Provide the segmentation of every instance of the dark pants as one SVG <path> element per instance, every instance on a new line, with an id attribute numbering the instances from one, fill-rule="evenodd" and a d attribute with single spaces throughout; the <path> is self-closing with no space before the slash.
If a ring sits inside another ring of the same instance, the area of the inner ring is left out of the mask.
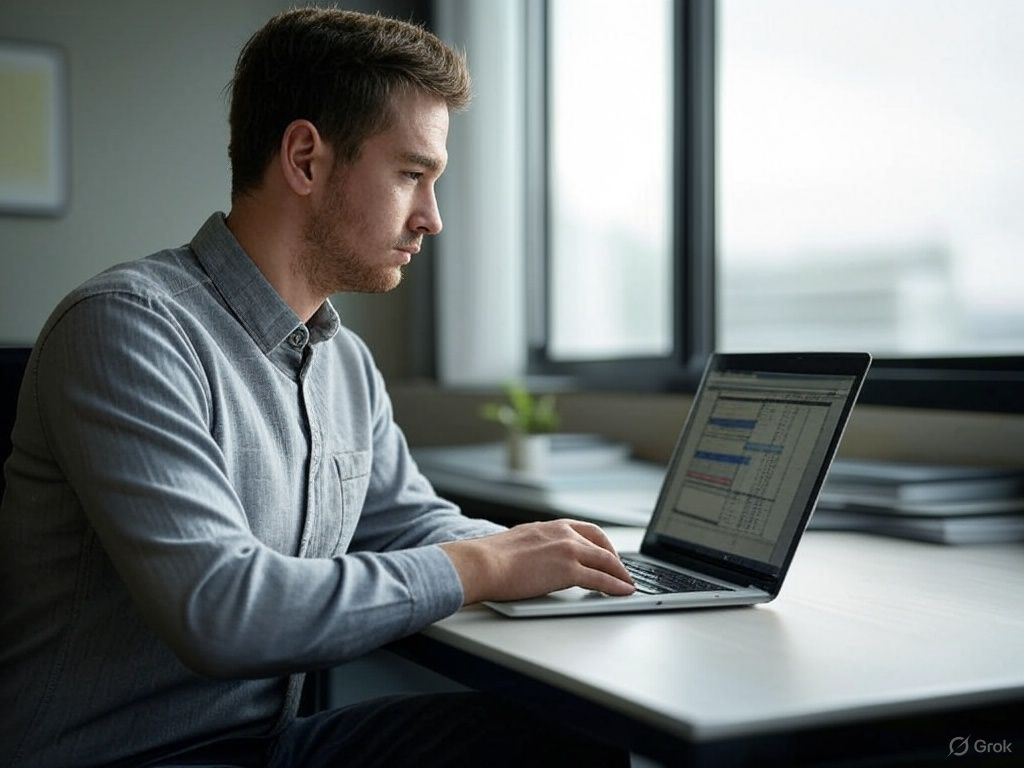
<path id="1" fill-rule="evenodd" d="M 627 752 L 595 742 L 487 694 L 470 692 L 437 694 L 391 696 L 300 718 L 275 738 L 225 741 L 175 758 L 171 765 L 266 766 L 270 768 L 309 768 L 383 766 L 390 768 L 432 768 L 436 766 L 592 766 L 630 766 Z"/>

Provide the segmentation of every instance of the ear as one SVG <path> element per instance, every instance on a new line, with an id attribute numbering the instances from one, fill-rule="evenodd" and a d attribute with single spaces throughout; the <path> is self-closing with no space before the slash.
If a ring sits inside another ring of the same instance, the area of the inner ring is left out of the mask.
<path id="1" fill-rule="evenodd" d="M 301 196 L 309 196 L 315 187 L 328 177 L 331 164 L 331 149 L 322 139 L 316 127 L 309 121 L 300 119 L 292 122 L 287 126 L 282 136 L 279 154 L 280 169 L 287 184 L 292 191 Z"/>

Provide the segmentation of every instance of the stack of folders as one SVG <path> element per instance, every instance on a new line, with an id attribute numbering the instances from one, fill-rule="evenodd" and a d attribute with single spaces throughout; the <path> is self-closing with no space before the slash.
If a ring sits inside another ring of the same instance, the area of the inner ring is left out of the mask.
<path id="1" fill-rule="evenodd" d="M 1024 470 L 986 467 L 919 464 L 845 459 L 834 461 L 811 521 L 811 528 L 861 531 L 948 544 L 970 544 L 1024 541 Z"/>

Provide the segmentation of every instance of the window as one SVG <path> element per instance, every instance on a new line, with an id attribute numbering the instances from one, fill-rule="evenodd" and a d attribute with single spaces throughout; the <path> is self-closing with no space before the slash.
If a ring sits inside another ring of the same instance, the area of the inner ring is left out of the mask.
<path id="1" fill-rule="evenodd" d="M 672 18 L 671 0 L 562 0 L 549 4 L 548 31 L 549 242 L 548 259 L 550 287 L 548 353 L 559 360 L 669 355 L 672 349 Z"/>
<path id="2" fill-rule="evenodd" d="M 1017 202 L 1024 198 L 1024 104 L 1016 95 L 1024 85 L 1024 50 L 1018 42 L 1024 27 L 1024 6 L 1016 0 L 859 0 L 855 3 L 817 0 L 729 0 L 719 5 L 719 168 L 718 333 L 722 349 L 760 350 L 776 346 L 866 349 L 883 356 L 1001 354 L 1024 351 L 1024 222 Z"/>
<path id="3" fill-rule="evenodd" d="M 546 127 L 528 144 L 543 194 L 543 290 L 544 303 L 530 356 L 534 372 L 576 374 L 583 383 L 691 387 L 709 349 L 864 349 L 877 357 L 863 400 L 889 404 L 1024 411 L 1024 259 L 1024 228 L 1013 206 L 1024 194 L 1024 109 L 1015 95 L 1024 83 L 1024 51 L 1014 41 L 1024 27 L 1024 8 L 1012 0 L 904 0 L 896 5 L 880 0 L 784 0 L 597 2 L 548 0 L 542 19 L 546 92 L 527 95 Z M 664 79 L 641 74 L 661 66 L 671 71 Z M 606 169 L 625 155 L 621 177 Z M 637 71 L 614 57 L 626 50 Z"/>

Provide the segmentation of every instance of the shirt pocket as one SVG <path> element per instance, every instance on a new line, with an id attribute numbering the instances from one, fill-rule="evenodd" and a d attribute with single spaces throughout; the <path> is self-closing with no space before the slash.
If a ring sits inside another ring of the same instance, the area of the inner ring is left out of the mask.
<path id="1" fill-rule="evenodd" d="M 332 455 L 332 461 L 337 493 L 333 494 L 336 501 L 336 509 L 327 510 L 329 516 L 340 523 L 333 526 L 337 528 L 337 536 L 328 538 L 328 543 L 333 542 L 333 546 L 329 548 L 327 556 L 336 556 L 344 553 L 348 547 L 357 525 L 369 485 L 371 464 L 371 452 L 366 450 L 337 453 Z"/>

